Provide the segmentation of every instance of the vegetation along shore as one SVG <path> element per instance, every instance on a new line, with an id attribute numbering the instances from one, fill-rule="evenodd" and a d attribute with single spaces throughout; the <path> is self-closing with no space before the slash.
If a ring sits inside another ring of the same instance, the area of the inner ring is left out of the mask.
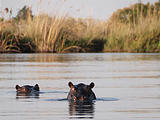
<path id="1" fill-rule="evenodd" d="M 0 53 L 27 53 L 50 52 L 60 53 L 73 52 L 133 52 L 137 53 L 142 52 L 160 52 L 160 2 L 157 2 L 153 4 L 147 3 L 148 4 L 139 3 L 132 5 L 128 8 L 120 9 L 113 13 L 111 17 L 107 20 L 98 20 L 90 18 L 83 19 L 81 18 L 76 19 L 72 17 L 56 15 L 52 17 L 46 14 L 40 14 L 34 17 L 29 7 L 25 6 L 19 11 L 16 17 L 11 17 L 7 20 L 2 17 L 0 19 Z M 7 7 L 5 10 L 5 14 L 11 14 L 11 12 Z"/>

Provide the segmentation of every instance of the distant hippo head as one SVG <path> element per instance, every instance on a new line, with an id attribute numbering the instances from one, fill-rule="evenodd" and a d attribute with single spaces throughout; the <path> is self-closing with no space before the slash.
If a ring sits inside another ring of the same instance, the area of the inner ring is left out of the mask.
<path id="1" fill-rule="evenodd" d="M 81 83 L 77 85 L 73 85 L 73 83 L 71 82 L 69 82 L 68 85 L 70 87 L 70 91 L 68 95 L 67 99 L 71 101 L 91 101 L 96 99 L 96 97 L 93 91 L 92 90 L 93 86 L 94 88 L 94 83 L 93 82 L 89 84 L 91 85 L 86 85 L 82 83 Z"/>
<path id="2" fill-rule="evenodd" d="M 27 93 L 38 92 L 39 90 L 39 85 L 37 83 L 35 86 L 25 85 L 21 87 L 18 85 L 16 85 L 17 94 L 18 93 Z"/>

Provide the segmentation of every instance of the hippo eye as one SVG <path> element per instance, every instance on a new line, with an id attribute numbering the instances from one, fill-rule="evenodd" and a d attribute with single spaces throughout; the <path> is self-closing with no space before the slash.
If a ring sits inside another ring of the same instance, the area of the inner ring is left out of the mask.
<path id="1" fill-rule="evenodd" d="M 77 88 L 79 87 L 75 86 L 71 88 L 71 90 L 76 91 L 79 89 Z"/>
<path id="2" fill-rule="evenodd" d="M 73 87 L 70 89 L 73 91 L 76 89 Z"/>

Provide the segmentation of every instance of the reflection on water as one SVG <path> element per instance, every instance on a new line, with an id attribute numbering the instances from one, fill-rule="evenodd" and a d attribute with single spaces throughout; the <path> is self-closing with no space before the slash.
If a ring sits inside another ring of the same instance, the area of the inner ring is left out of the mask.
<path id="1" fill-rule="evenodd" d="M 140 61 L 155 60 L 153 61 L 160 59 L 160 57 L 159 53 L 154 53 L 150 54 L 144 53 L 131 53 L 133 54 L 124 53 L 118 54 L 120 53 L 106 53 L 108 54 L 102 53 L 92 53 L 88 54 L 80 53 L 78 55 L 76 54 L 54 54 L 51 53 L 47 54 L 0 54 L 0 62 L 44 62 L 42 63 L 47 62 L 62 62 L 85 61 L 91 61 L 89 62 L 96 61 Z"/>
<path id="2" fill-rule="evenodd" d="M 83 119 L 106 120 L 106 119 L 113 120 L 160 120 L 160 82 L 160 53 L 154 54 L 143 54 L 113 53 L 88 53 L 84 54 L 0 54 L 0 120 L 14 120 L 18 119 L 27 120 L 49 120 L 53 119 L 57 120 L 72 119 Z M 69 80 L 75 83 L 83 83 L 88 84 L 94 81 L 95 85 L 93 90 L 97 97 L 96 103 L 71 103 L 67 101 L 67 94 L 69 90 L 68 85 Z M 39 84 L 41 88 L 41 92 L 38 94 L 16 94 L 15 84 L 25 85 L 26 84 Z"/>
<path id="3" fill-rule="evenodd" d="M 120 99 L 116 98 L 108 98 L 110 97 L 105 98 L 101 97 L 102 98 L 96 98 L 96 101 L 118 101 Z"/>
<path id="4" fill-rule="evenodd" d="M 85 119 L 83 118 L 93 119 L 94 117 L 94 102 L 69 102 L 69 109 L 70 119 L 76 119 L 74 118 Z"/>
<path id="5" fill-rule="evenodd" d="M 17 92 L 16 97 L 16 99 L 20 99 L 29 98 L 39 98 L 39 92 L 27 93 L 23 93 Z"/>

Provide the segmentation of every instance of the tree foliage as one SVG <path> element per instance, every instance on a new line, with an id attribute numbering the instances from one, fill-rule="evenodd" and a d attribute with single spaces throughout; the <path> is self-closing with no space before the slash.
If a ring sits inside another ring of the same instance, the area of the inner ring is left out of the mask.
<path id="1" fill-rule="evenodd" d="M 17 20 L 21 20 L 19 19 L 26 20 L 30 18 L 33 18 L 32 12 L 30 8 L 26 6 L 24 6 L 20 11 L 19 9 L 17 16 L 14 18 Z"/>
<path id="2" fill-rule="evenodd" d="M 114 12 L 110 19 L 113 20 L 117 20 L 123 23 L 137 23 L 139 18 L 139 17 L 143 16 L 141 17 L 154 16 L 152 15 L 156 16 L 160 16 L 160 2 L 156 2 L 156 3 L 152 5 L 153 4 L 147 3 L 148 4 L 138 3 L 133 5 L 127 8 L 116 10 L 118 11 Z"/>

